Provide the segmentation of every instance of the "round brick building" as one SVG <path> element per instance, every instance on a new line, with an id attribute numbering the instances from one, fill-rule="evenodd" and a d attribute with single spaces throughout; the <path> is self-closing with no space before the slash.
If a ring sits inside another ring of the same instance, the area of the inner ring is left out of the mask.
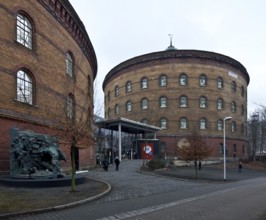
<path id="1" fill-rule="evenodd" d="M 205 137 L 207 145 L 213 149 L 212 154 L 213 157 L 223 157 L 223 122 L 225 117 L 232 117 L 232 120 L 226 121 L 227 155 L 233 158 L 234 152 L 239 157 L 247 157 L 247 88 L 250 79 L 247 71 L 241 63 L 227 56 L 213 52 L 194 50 L 179 50 L 170 45 L 166 50 L 147 54 L 135 57 L 121 63 L 116 66 L 107 74 L 103 83 L 103 88 L 105 96 L 105 117 L 108 119 L 122 117 L 158 126 L 163 129 L 156 135 L 160 142 L 161 150 L 172 156 L 177 156 L 177 144 L 184 138 L 191 133 L 191 129 L 196 127 L 200 134 Z"/>
<path id="2" fill-rule="evenodd" d="M 97 71 L 97 61 L 93 47 L 83 24 L 68 0 L 31 0 L 27 1 L 14 0 L 0 2 L 1 29 L 0 48 L 1 57 L 0 62 L 0 165 L 0 171 L 9 171 L 10 149 L 10 129 L 14 128 L 35 133 L 54 135 L 58 129 L 58 122 L 60 121 L 60 130 L 65 130 L 64 125 L 70 120 L 92 121 L 93 117 L 93 84 Z M 93 146 L 83 146 L 83 150 L 77 150 L 76 162 L 77 168 L 88 167 L 95 164 L 95 150 Z M 60 146 L 67 158 L 67 163 L 63 163 L 63 167 L 70 167 L 70 151 L 69 145 L 62 143 Z M 92 123 L 90 123 L 89 131 L 92 131 Z M 87 118 L 80 115 L 87 114 Z"/>

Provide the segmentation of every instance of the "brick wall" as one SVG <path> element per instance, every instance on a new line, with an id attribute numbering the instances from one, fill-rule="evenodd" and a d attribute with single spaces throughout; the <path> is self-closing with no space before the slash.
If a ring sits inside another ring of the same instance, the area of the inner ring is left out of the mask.
<path id="1" fill-rule="evenodd" d="M 0 63 L 0 135 L 1 139 L 0 144 L 0 171 L 7 170 L 9 166 L 9 128 L 17 125 L 23 129 L 30 129 L 38 133 L 51 132 L 50 126 L 56 121 L 64 121 L 66 117 L 66 98 L 70 93 L 74 95 L 76 106 L 75 111 L 78 119 L 83 114 L 90 115 L 92 123 L 93 109 L 93 81 L 96 75 L 92 60 L 96 63 L 96 57 L 92 56 L 88 58 L 88 53 L 80 45 L 80 40 L 82 36 L 82 32 L 74 33 L 72 29 L 67 29 L 66 26 L 79 30 L 78 23 L 73 23 L 73 27 L 61 23 L 39 1 L 31 0 L 27 1 L 15 0 L 13 1 L 2 1 L 0 4 L 0 24 L 2 32 L 0 39 L 0 52 L 1 56 Z M 27 48 L 16 41 L 16 16 L 18 12 L 23 12 L 29 19 L 32 23 L 33 29 L 33 50 Z M 16 87 L 17 81 L 16 74 L 21 69 L 25 70 L 32 77 L 33 83 L 33 94 L 34 100 L 32 105 L 16 101 L 17 92 Z M 86 167 L 95 164 L 95 157 L 89 154 L 95 154 L 95 150 L 82 150 L 80 154 L 80 167 Z M 74 77 L 72 78 L 66 74 L 66 55 L 69 51 L 73 56 L 74 66 Z M 84 43 L 91 44 L 87 38 L 82 38 Z M 68 149 L 64 146 L 64 151 L 69 155 Z M 70 166 L 69 162 L 63 166 Z M 90 53 L 94 52 L 92 47 Z M 66 9 L 71 12 L 71 8 Z M 84 123 L 86 119 L 81 119 Z M 73 18 L 69 19 L 73 22 Z"/>
<path id="2" fill-rule="evenodd" d="M 209 60 L 193 59 L 181 60 L 177 58 L 165 61 L 164 52 L 162 52 L 155 61 L 148 61 L 149 54 L 143 56 L 143 60 L 134 65 L 134 59 L 139 59 L 138 57 L 128 61 L 130 64 L 126 66 L 127 61 L 117 66 L 113 72 L 108 73 L 104 83 L 105 103 L 105 114 L 107 118 L 125 117 L 133 120 L 140 121 L 145 118 L 152 125 L 160 126 L 159 122 L 161 118 L 167 118 L 167 129 L 158 132 L 158 137 L 162 136 L 169 147 L 169 153 L 174 154 L 176 145 L 176 137 L 184 137 L 190 133 L 190 129 L 195 126 L 199 129 L 199 120 L 203 118 L 207 119 L 207 129 L 200 130 L 200 134 L 206 136 L 210 139 L 215 138 L 219 140 L 223 138 L 223 130 L 217 130 L 217 124 L 218 120 L 223 120 L 224 117 L 231 116 L 233 120 L 226 122 L 227 136 L 234 141 L 237 146 L 246 146 L 247 107 L 247 89 L 248 81 L 246 72 L 243 72 L 243 68 L 238 68 L 230 64 L 211 60 L 211 54 Z M 188 107 L 182 109 L 179 105 L 179 99 L 182 94 L 188 98 Z M 188 77 L 188 86 L 183 86 L 179 85 L 179 77 L 184 72 Z M 182 116 L 188 119 L 188 129 L 180 129 L 179 121 Z M 162 74 L 167 75 L 167 87 L 159 87 L 159 79 Z M 203 87 L 199 87 L 199 78 L 202 73 L 207 77 L 207 86 Z M 199 99 L 202 95 L 207 98 L 207 108 L 201 109 L 199 106 Z M 140 84 L 142 77 L 148 77 L 148 89 L 141 89 Z M 167 108 L 160 108 L 159 103 L 159 99 L 163 96 L 167 97 Z M 221 111 L 217 109 L 217 99 L 220 98 L 224 101 L 224 107 Z M 148 99 L 148 108 L 144 110 L 141 107 L 141 101 L 144 97 Z M 218 77 L 222 77 L 224 86 L 222 90 L 217 88 L 217 81 Z M 127 101 L 132 101 L 132 112 L 126 112 L 126 105 Z M 132 84 L 132 91 L 127 93 L 125 86 L 129 80 Z M 232 113 L 231 106 L 232 101 L 236 101 L 237 111 Z M 236 92 L 232 92 L 231 85 L 233 81 L 237 84 Z M 236 122 L 237 128 L 233 133 L 231 128 L 232 122 Z M 115 87 L 119 86 L 119 95 L 115 97 Z M 115 105 L 119 105 L 119 114 L 115 114 Z M 219 156 L 217 147 L 212 155 Z M 181 57 L 182 52 L 177 51 L 176 53 Z M 241 92 L 241 88 L 244 88 L 244 96 Z M 108 102 L 108 93 L 110 93 L 110 99 Z M 228 73 L 233 71 L 233 75 Z M 244 112 L 241 111 L 244 107 Z"/>

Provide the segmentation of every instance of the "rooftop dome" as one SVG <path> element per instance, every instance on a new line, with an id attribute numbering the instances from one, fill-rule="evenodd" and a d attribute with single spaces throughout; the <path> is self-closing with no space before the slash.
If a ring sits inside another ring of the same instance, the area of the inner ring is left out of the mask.
<path id="1" fill-rule="evenodd" d="M 166 51 L 173 50 L 177 50 L 171 43 L 170 46 L 169 45 L 166 49 Z"/>

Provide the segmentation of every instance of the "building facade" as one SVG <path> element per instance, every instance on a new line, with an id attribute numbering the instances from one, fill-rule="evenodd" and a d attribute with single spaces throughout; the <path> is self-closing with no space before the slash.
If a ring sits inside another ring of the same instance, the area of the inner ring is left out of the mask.
<path id="1" fill-rule="evenodd" d="M 233 156 L 235 151 L 236 157 L 247 157 L 247 88 L 250 80 L 248 72 L 242 64 L 236 60 L 224 55 L 212 52 L 196 50 L 178 50 L 171 45 L 166 50 L 142 55 L 125 61 L 117 65 L 107 74 L 103 83 L 103 89 L 105 96 L 105 117 L 108 119 L 112 118 L 123 117 L 161 127 L 162 131 L 158 132 L 157 136 L 160 140 L 161 149 L 171 156 L 177 156 L 177 147 L 184 138 L 191 133 L 191 129 L 196 127 L 200 134 L 205 137 L 207 145 L 213 149 L 212 154 L 213 157 L 222 157 L 223 153 L 223 118 L 231 116 L 232 120 L 226 121 L 227 153 L 228 156 Z"/>
<path id="2" fill-rule="evenodd" d="M 97 61 L 93 46 L 82 22 L 68 0 L 30 0 L 26 1 L 16 0 L 2 0 L 0 4 L 1 27 L 0 46 L 0 126 L 0 171 L 9 171 L 10 128 L 14 127 L 24 130 L 32 131 L 36 133 L 56 135 L 60 126 L 60 131 L 65 131 L 66 122 L 80 120 L 80 123 L 87 121 L 93 121 L 93 83 L 97 73 Z M 79 168 L 95 165 L 95 146 L 85 146 L 83 150 L 77 150 L 77 158 Z M 70 167 L 70 149 L 68 144 L 61 143 L 61 147 L 67 158 L 67 163 L 62 164 L 65 168 Z M 92 132 L 92 127 L 87 129 Z M 81 115 L 87 114 L 86 118 Z"/>

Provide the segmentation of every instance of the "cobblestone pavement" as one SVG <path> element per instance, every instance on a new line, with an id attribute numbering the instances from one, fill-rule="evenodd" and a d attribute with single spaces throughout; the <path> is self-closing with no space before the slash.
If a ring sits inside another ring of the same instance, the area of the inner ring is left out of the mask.
<path id="1" fill-rule="evenodd" d="M 246 180 L 243 187 L 235 187 L 206 194 L 159 205 L 123 213 L 103 218 L 100 220 L 119 220 L 123 219 L 132 220 L 147 220 L 145 219 L 159 220 L 163 219 L 166 220 L 171 219 L 185 220 L 189 219 L 204 220 L 208 219 L 223 220 L 234 220 L 238 219 L 245 220 L 250 220 L 265 219 L 266 209 L 265 205 L 266 191 L 266 183 L 265 185 L 266 178 L 258 178 L 255 180 Z"/>
<path id="2" fill-rule="evenodd" d="M 112 190 L 108 195 L 92 202 L 64 210 L 58 210 L 25 216 L 19 216 L 12 219 L 59 219 L 70 220 L 74 219 L 83 220 L 104 219 L 108 220 L 115 219 L 207 219 L 251 219 L 266 211 L 266 207 L 262 207 L 254 208 L 256 201 L 261 202 L 262 199 L 266 198 L 265 177 L 254 179 L 242 180 L 241 182 L 235 181 L 224 183 L 203 182 L 187 181 L 153 175 L 146 175 L 135 172 L 142 164 L 142 160 L 129 160 L 121 162 L 119 171 L 115 171 L 115 167 L 111 166 L 108 172 L 105 172 L 100 169 L 90 170 L 87 175 L 93 178 L 103 180 L 111 184 Z M 252 202 L 252 212 L 247 210 L 255 216 L 246 215 L 242 210 L 243 206 Z M 238 215 L 242 218 L 233 218 L 236 213 L 243 213 L 243 215 Z M 263 190 L 261 194 L 255 190 Z M 259 197 L 253 196 L 259 193 Z"/>

